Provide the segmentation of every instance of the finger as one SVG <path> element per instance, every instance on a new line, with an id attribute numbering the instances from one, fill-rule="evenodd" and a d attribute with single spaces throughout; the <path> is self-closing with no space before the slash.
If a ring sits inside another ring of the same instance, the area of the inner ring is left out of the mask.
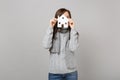
<path id="1" fill-rule="evenodd" d="M 54 18 L 55 21 L 58 21 L 56 20 L 58 19 Z"/>
<path id="2" fill-rule="evenodd" d="M 72 21 L 72 19 L 70 18 L 67 20 Z"/>
<path id="3" fill-rule="evenodd" d="M 69 23 L 72 25 L 73 25 L 73 22 Z"/>

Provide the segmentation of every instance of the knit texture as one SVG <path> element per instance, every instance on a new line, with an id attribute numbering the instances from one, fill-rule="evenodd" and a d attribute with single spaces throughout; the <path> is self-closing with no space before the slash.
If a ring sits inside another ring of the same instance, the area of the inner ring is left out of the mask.
<path id="1" fill-rule="evenodd" d="M 72 72 L 76 70 L 77 70 L 76 65 L 75 53 L 73 52 L 78 48 L 79 42 L 78 44 L 79 40 L 78 39 L 79 35 L 77 31 L 74 29 L 76 28 L 72 29 L 71 28 L 70 36 L 70 40 L 68 40 L 69 38 L 69 32 L 63 33 L 57 32 L 57 36 L 56 34 L 57 39 L 53 42 L 55 43 L 52 43 L 53 29 L 52 27 L 48 27 L 48 28 L 45 35 L 43 40 L 43 44 L 44 48 L 49 49 L 50 49 L 52 45 L 53 47 L 50 52 L 49 68 L 49 72 L 52 73 L 67 73 Z M 58 55 L 57 53 L 59 52 L 60 54 Z M 61 46 L 58 46 L 59 45 Z"/>

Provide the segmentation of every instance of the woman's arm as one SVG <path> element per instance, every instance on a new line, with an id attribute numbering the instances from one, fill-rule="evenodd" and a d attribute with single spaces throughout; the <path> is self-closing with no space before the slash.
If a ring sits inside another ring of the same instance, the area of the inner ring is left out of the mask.
<path id="1" fill-rule="evenodd" d="M 53 31 L 53 29 L 57 21 L 57 20 L 58 19 L 54 18 L 50 20 L 50 28 L 49 26 L 44 37 L 43 42 L 43 47 L 47 49 L 51 48 L 52 44 Z"/>
<path id="2" fill-rule="evenodd" d="M 78 48 L 79 44 L 79 33 L 74 29 L 76 28 L 71 28 L 70 36 L 69 49 L 72 51 L 74 51 Z"/>
<path id="3" fill-rule="evenodd" d="M 71 51 L 75 51 L 75 49 L 77 49 L 79 45 L 79 34 L 76 30 L 74 26 L 75 25 L 73 20 L 71 19 L 69 19 L 69 23 L 71 30 L 70 35 L 69 48 Z"/>
<path id="4" fill-rule="evenodd" d="M 52 42 L 53 32 L 53 28 L 52 27 L 48 27 L 48 30 L 47 28 L 46 33 L 43 39 L 43 47 L 47 49 L 48 49 L 52 46 Z"/>

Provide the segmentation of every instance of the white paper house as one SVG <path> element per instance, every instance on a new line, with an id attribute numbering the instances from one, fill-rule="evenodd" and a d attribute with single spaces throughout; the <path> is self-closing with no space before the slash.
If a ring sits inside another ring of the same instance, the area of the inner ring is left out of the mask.
<path id="1" fill-rule="evenodd" d="M 57 27 L 59 28 L 63 28 L 61 27 L 65 28 L 68 28 L 68 19 L 65 15 L 61 15 L 60 18 L 58 15 L 58 22 Z"/>

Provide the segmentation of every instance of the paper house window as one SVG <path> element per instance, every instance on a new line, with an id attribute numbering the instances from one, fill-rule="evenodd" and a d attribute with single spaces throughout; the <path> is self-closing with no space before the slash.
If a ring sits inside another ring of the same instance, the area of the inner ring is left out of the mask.
<path id="1" fill-rule="evenodd" d="M 65 15 L 61 15 L 60 18 L 58 15 L 58 22 L 57 27 L 59 28 L 63 28 L 61 27 L 65 28 L 68 28 L 68 19 Z"/>

